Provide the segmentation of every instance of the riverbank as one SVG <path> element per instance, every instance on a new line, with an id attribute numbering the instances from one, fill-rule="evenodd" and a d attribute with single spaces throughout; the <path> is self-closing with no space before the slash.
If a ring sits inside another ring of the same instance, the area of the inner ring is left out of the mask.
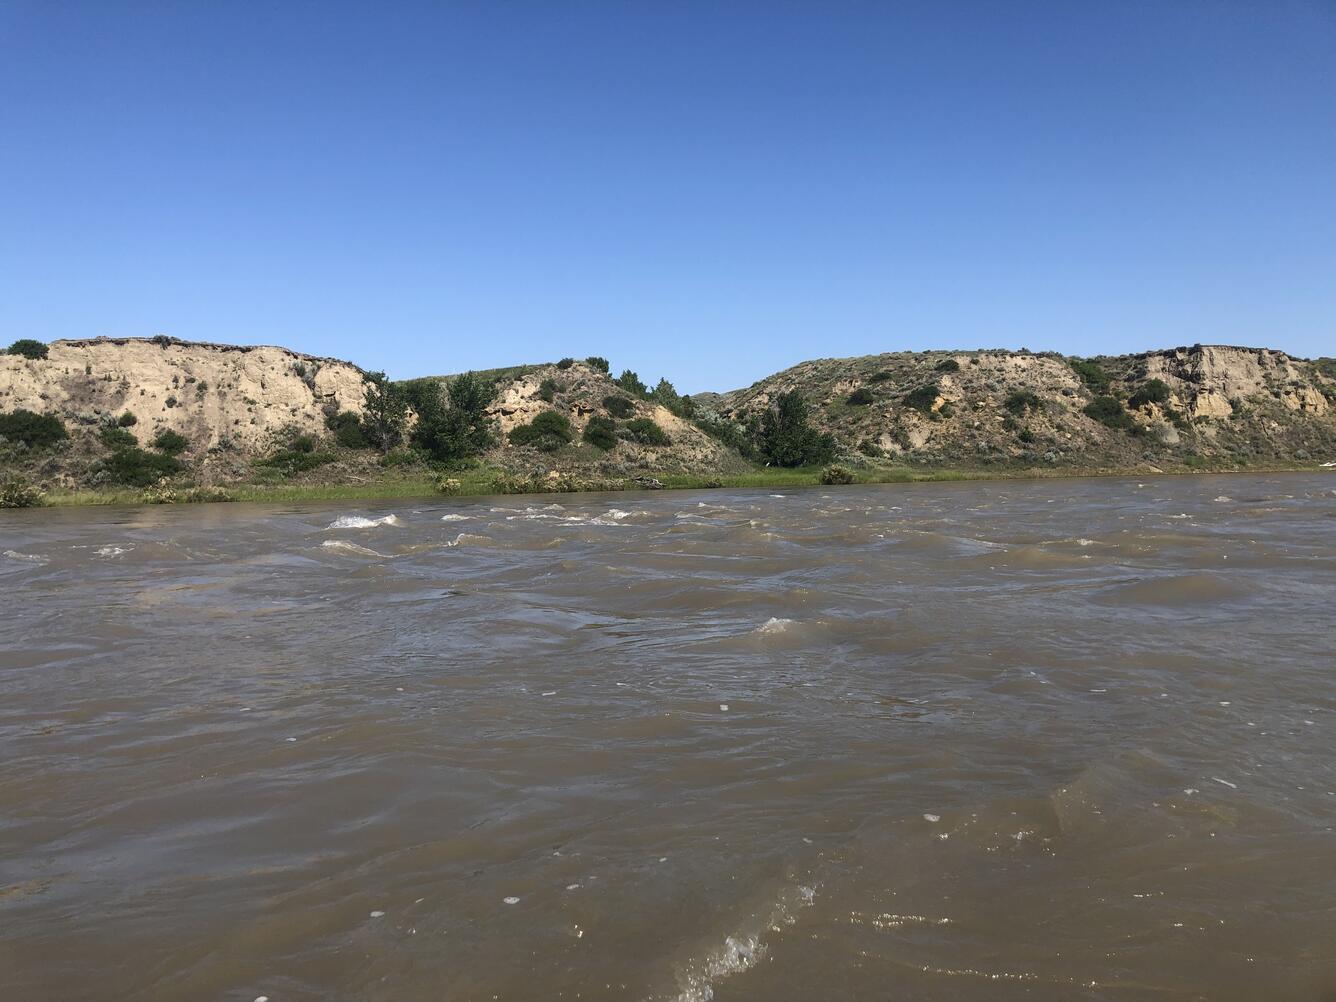
<path id="1" fill-rule="evenodd" d="M 507 494 L 584 493 L 645 489 L 644 481 L 582 480 L 578 475 L 551 480 L 516 480 L 493 468 L 480 468 L 443 475 L 414 474 L 378 479 L 372 482 L 333 484 L 233 484 L 199 490 L 188 488 L 53 490 L 44 493 L 43 505 L 56 507 L 211 502 L 249 502 L 268 503 L 339 500 L 378 500 L 430 496 L 471 497 Z M 1221 464 L 1199 468 L 989 468 L 919 468 L 897 467 L 850 468 L 854 484 L 878 484 L 963 481 L 1172 476 L 1207 474 L 1239 474 L 1336 472 L 1317 463 L 1243 466 Z M 730 488 L 791 488 L 821 486 L 822 467 L 762 468 L 735 474 L 659 474 L 647 478 L 670 490 Z"/>

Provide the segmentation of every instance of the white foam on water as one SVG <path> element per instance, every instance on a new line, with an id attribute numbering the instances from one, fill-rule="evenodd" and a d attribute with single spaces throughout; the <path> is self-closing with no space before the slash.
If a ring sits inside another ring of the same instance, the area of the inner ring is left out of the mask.
<path id="1" fill-rule="evenodd" d="M 13 560 L 38 564 L 43 564 L 47 562 L 47 558 L 36 555 L 19 553 L 13 550 L 3 551 L 3 556 Z"/>
<path id="2" fill-rule="evenodd" d="M 401 524 L 397 516 L 390 514 L 373 520 L 362 516 L 350 515 L 341 516 L 327 526 L 325 531 L 347 529 L 362 529 L 383 526 L 397 526 Z"/>
<path id="3" fill-rule="evenodd" d="M 321 544 L 322 548 L 338 552 L 382 559 L 389 559 L 389 555 L 380 553 L 360 545 L 342 540 L 326 540 Z"/>
<path id="4" fill-rule="evenodd" d="M 471 516 L 457 513 L 452 513 L 441 516 L 440 520 L 446 522 L 452 522 L 468 520 Z"/>
<path id="5" fill-rule="evenodd" d="M 122 547 L 113 545 L 109 545 L 98 548 L 95 552 L 97 556 L 112 558 L 123 554 L 130 551 L 134 547 Z"/>
<path id="6" fill-rule="evenodd" d="M 1213 501 L 1219 503 L 1226 503 L 1232 501 L 1233 499 L 1225 495 L 1221 495 L 1214 498 Z"/>
<path id="7" fill-rule="evenodd" d="M 776 634 L 785 632 L 794 622 L 792 619 L 772 617 L 752 632 L 762 634 Z"/>
<path id="8" fill-rule="evenodd" d="M 449 547 L 457 547 L 463 545 L 490 545 L 494 542 L 490 537 L 482 535 L 466 533 L 459 533 L 453 541 L 449 541 L 445 545 Z"/>
<path id="9" fill-rule="evenodd" d="M 513 905 L 519 903 L 520 898 L 516 896 L 508 896 L 503 899 L 503 903 L 507 905 Z"/>

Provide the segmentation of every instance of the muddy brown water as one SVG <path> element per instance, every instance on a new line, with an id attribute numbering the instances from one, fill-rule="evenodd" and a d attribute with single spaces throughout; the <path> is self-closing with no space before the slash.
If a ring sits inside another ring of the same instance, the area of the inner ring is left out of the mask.
<path id="1" fill-rule="evenodd" d="M 270 507 L 234 505 L 0 512 L 0 981 L 5 999 L 721 1000 L 1332 999 L 1336 975 L 1336 476 L 1282 475 L 630 494 Z"/>

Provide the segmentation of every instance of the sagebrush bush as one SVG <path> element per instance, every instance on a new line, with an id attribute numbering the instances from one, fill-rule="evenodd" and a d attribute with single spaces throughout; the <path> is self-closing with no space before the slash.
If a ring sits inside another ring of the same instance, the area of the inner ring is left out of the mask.
<path id="1" fill-rule="evenodd" d="M 117 420 L 117 424 L 121 427 L 130 427 L 137 424 L 137 416 L 131 412 L 125 411 Z"/>
<path id="2" fill-rule="evenodd" d="M 551 378 L 545 378 L 540 384 L 538 390 L 538 395 L 544 402 L 551 403 L 554 401 L 559 388 L 555 380 Z"/>
<path id="3" fill-rule="evenodd" d="M 527 424 L 520 425 L 511 430 L 508 437 L 512 444 L 522 446 L 530 446 L 546 452 L 554 452 L 574 440 L 574 432 L 568 418 L 555 411 L 543 411 Z"/>
<path id="4" fill-rule="evenodd" d="M 1020 416 L 1030 411 L 1042 411 L 1044 402 L 1033 391 L 1027 390 L 1018 390 L 1013 392 L 1005 399 L 1003 406 L 1010 414 Z"/>
<path id="5" fill-rule="evenodd" d="M 1163 404 L 1169 400 L 1171 391 L 1169 386 L 1157 377 L 1149 380 L 1136 391 L 1128 400 L 1128 405 L 1134 409 L 1150 403 Z"/>
<path id="6" fill-rule="evenodd" d="M 173 456 L 178 455 L 186 450 L 189 445 L 188 439 L 176 432 L 169 429 L 162 429 L 155 436 L 152 443 L 154 448 L 163 453 Z"/>
<path id="7" fill-rule="evenodd" d="M 641 444 L 656 447 L 666 446 L 670 444 L 670 439 L 666 432 L 656 423 L 648 418 L 637 418 L 627 422 L 624 429 L 628 437 Z"/>
<path id="8" fill-rule="evenodd" d="M 68 438 L 68 433 L 62 421 L 54 415 L 42 415 L 23 409 L 19 409 L 10 413 L 0 414 L 0 436 L 12 442 L 19 442 L 32 449 L 38 449 L 51 447 Z"/>
<path id="9" fill-rule="evenodd" d="M 854 482 L 854 473 L 845 467 L 837 464 L 825 467 L 822 471 L 820 477 L 820 483 L 824 485 L 848 485 Z"/>
<path id="10" fill-rule="evenodd" d="M 118 449 L 137 446 L 137 441 L 134 435 L 118 425 L 112 425 L 102 427 L 99 435 L 101 442 L 111 449 Z"/>
<path id="11" fill-rule="evenodd" d="M 879 383 L 888 381 L 893 378 L 893 374 L 888 370 L 880 370 L 871 374 L 868 378 L 868 382 L 873 383 Z"/>
<path id="12" fill-rule="evenodd" d="M 903 398 L 904 405 L 925 414 L 932 414 L 932 407 L 940 393 L 937 384 L 924 384 L 907 393 Z"/>
<path id="13" fill-rule="evenodd" d="M 1074 358 L 1067 361 L 1070 366 L 1087 387 L 1097 394 L 1103 393 L 1110 386 L 1111 378 L 1097 363 Z"/>
<path id="14" fill-rule="evenodd" d="M 852 392 L 847 398 L 847 403 L 854 406 L 864 406 L 872 404 L 875 398 L 871 391 L 865 387 L 860 387 Z"/>
<path id="15" fill-rule="evenodd" d="M 939 372 L 958 372 L 960 369 L 960 363 L 954 358 L 947 358 L 938 363 L 934 369 Z"/>
<path id="16" fill-rule="evenodd" d="M 609 418 L 601 416 L 593 416 L 586 425 L 582 436 L 585 441 L 605 451 L 615 448 L 618 441 L 614 422 Z"/>

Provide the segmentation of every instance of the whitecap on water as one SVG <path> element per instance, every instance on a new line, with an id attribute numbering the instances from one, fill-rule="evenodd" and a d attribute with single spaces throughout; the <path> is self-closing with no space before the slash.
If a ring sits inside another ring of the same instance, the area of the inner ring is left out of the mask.
<path id="1" fill-rule="evenodd" d="M 322 548 L 339 552 L 383 559 L 389 559 L 389 555 L 380 553 L 360 545 L 342 540 L 327 540 L 322 543 Z"/>
<path id="2" fill-rule="evenodd" d="M 468 520 L 471 516 L 457 513 L 452 513 L 441 516 L 440 520 L 446 522 L 451 522 Z"/>
<path id="3" fill-rule="evenodd" d="M 396 526 L 402 524 L 395 514 L 390 514 L 373 520 L 362 516 L 350 515 L 341 516 L 327 526 L 325 530 L 358 529 L 371 528 L 381 526 Z"/>
<path id="4" fill-rule="evenodd" d="M 118 556 L 127 552 L 134 547 L 127 548 L 113 545 L 109 545 L 98 548 L 95 552 L 97 556 L 110 558 Z"/>
<path id="5" fill-rule="evenodd" d="M 47 562 L 46 558 L 36 555 L 19 553 L 13 550 L 5 550 L 2 555 L 10 559 L 30 563 L 43 564 Z"/>
<path id="6" fill-rule="evenodd" d="M 772 617 L 752 632 L 763 634 L 775 634 L 784 632 L 795 622 L 792 619 Z"/>

